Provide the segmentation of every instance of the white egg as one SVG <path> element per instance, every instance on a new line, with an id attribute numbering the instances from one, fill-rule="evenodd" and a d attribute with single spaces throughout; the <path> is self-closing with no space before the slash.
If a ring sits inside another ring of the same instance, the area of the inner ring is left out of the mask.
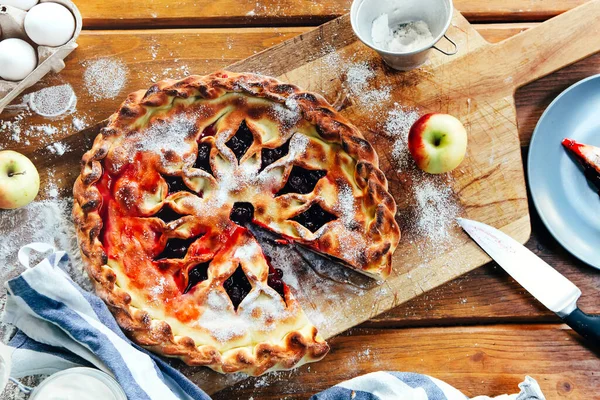
<path id="1" fill-rule="evenodd" d="M 0 78 L 12 81 L 18 81 L 23 79 L 37 67 L 37 57 L 34 48 L 28 43 L 20 39 L 10 38 L 0 42 Z"/>
<path id="2" fill-rule="evenodd" d="M 2 5 L 6 5 L 15 7 L 26 11 L 29 10 L 38 3 L 39 0 L 1 0 L 0 2 Z"/>
<path id="3" fill-rule="evenodd" d="M 75 19 L 72 13 L 65 7 L 56 3 L 42 3 L 32 8 L 26 15 L 24 23 L 25 30 L 30 39 L 39 45 L 50 46 L 62 46 L 72 38 L 75 30 Z"/>

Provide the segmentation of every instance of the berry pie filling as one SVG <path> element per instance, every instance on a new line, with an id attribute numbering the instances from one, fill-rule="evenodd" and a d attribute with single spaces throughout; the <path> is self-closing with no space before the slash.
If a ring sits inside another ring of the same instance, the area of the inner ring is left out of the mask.
<path id="1" fill-rule="evenodd" d="M 169 355 L 177 355 L 192 365 L 206 365 L 220 372 L 245 371 L 256 375 L 271 369 L 286 369 L 324 356 L 328 348 L 293 295 L 297 287 L 288 288 L 282 269 L 275 268 L 248 227 L 253 223 L 279 236 L 283 242 L 300 244 L 378 279 L 390 272 L 391 255 L 400 237 L 394 218 L 395 204 L 387 191 L 387 180 L 377 168 L 377 156 L 366 140 L 315 95 L 263 78 L 251 85 L 236 81 L 225 89 L 218 82 L 227 81 L 229 73 L 156 84 L 156 89 L 131 95 L 84 158 L 85 165 L 75 187 L 78 234 L 89 273 L 103 289 L 98 291 L 113 308 L 119 322 L 137 342 Z M 261 97 L 270 85 L 280 85 L 271 96 Z M 236 92 L 247 87 L 259 95 Z M 289 101 L 274 102 L 284 96 Z"/>
<path id="2" fill-rule="evenodd" d="M 600 148 L 594 146 L 583 144 L 569 138 L 565 138 L 562 142 L 563 146 L 573 154 L 577 159 L 579 163 L 583 168 L 585 177 L 598 189 L 600 195 Z"/>
<path id="3" fill-rule="evenodd" d="M 230 304 L 230 312 L 240 314 L 240 305 L 259 284 L 248 279 L 249 267 L 240 259 L 222 276 L 214 277 L 213 261 L 225 258 L 235 260 L 236 251 L 256 241 L 245 227 L 252 222 L 269 227 L 264 218 L 255 220 L 255 207 L 251 201 L 237 201 L 232 204 L 224 226 L 223 216 L 227 208 L 227 202 L 212 202 L 212 207 L 199 210 L 214 217 L 179 208 L 187 200 L 191 202 L 208 201 L 216 192 L 207 185 L 206 193 L 194 190 L 178 171 L 162 172 L 153 155 L 145 152 L 136 152 L 132 163 L 120 169 L 117 175 L 108 173 L 116 168 L 105 168 L 102 177 L 96 185 L 102 196 L 101 214 L 104 223 L 100 238 L 111 264 L 119 264 L 117 282 L 130 292 L 146 293 L 147 299 L 133 297 L 135 303 L 147 302 L 154 303 L 167 315 L 173 315 L 178 321 L 188 323 L 202 317 L 192 305 L 208 283 L 220 285 Z M 269 183 L 268 174 L 280 174 L 287 164 L 289 171 L 285 184 L 279 189 L 271 183 L 270 190 L 254 186 L 233 173 L 229 177 L 212 173 L 216 155 L 213 138 L 219 130 L 217 121 L 204 129 L 197 140 L 196 156 L 191 168 L 201 170 L 229 184 L 250 198 L 257 189 L 267 193 L 273 200 L 288 195 L 310 195 L 316 190 L 317 184 L 328 175 L 324 169 L 311 169 L 288 162 L 277 169 L 272 167 L 295 151 L 297 157 L 300 141 L 303 148 L 308 144 L 306 139 L 287 139 L 280 147 L 262 149 L 256 175 L 265 174 L 264 182 Z M 288 218 L 313 233 L 338 217 L 315 203 L 307 209 Z M 254 135 L 244 119 L 236 132 L 225 144 L 234 154 L 239 163 L 253 145 Z M 266 266 L 266 283 L 282 301 L 285 308 L 289 299 L 281 269 L 272 267 L 256 243 L 256 254 Z M 232 167 L 235 172 L 246 167 L 243 165 Z M 216 163 L 227 158 L 222 156 Z M 246 184 L 243 188 L 239 181 Z"/>

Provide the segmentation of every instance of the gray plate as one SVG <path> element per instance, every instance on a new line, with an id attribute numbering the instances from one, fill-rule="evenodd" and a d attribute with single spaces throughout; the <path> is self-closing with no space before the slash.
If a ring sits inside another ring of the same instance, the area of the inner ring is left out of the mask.
<path id="1" fill-rule="evenodd" d="M 568 154 L 561 144 L 563 138 L 568 137 L 584 143 L 600 147 L 600 74 L 585 79 L 571 86 L 557 97 L 544 112 L 533 133 L 529 151 L 527 172 L 533 202 L 543 222 L 554 237 L 570 252 L 583 261 L 600 270 L 600 198 L 593 186 L 589 184 L 582 171 L 573 157 Z"/>

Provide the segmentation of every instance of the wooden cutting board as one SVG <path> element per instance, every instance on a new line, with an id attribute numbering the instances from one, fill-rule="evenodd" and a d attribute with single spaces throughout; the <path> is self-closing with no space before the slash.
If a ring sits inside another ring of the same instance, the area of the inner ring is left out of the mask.
<path id="1" fill-rule="evenodd" d="M 488 257 L 454 224 L 443 241 L 433 240 L 426 234 L 438 234 L 430 229 L 418 229 L 418 197 L 421 189 L 429 184 L 438 188 L 449 187 L 451 204 L 457 206 L 459 215 L 496 226 L 522 243 L 530 236 L 529 213 L 513 95 L 517 88 L 600 50 L 600 1 L 593 1 L 496 45 L 488 44 L 456 10 L 447 35 L 458 44 L 459 53 L 454 56 L 445 56 L 432 51 L 430 62 L 422 68 L 409 72 L 396 72 L 386 67 L 376 53 L 357 40 L 352 31 L 349 16 L 342 17 L 231 66 L 230 70 L 263 73 L 322 94 L 362 131 L 380 155 L 381 168 L 389 179 L 391 192 L 398 204 L 398 219 L 403 231 L 403 237 L 393 259 L 393 273 L 383 285 L 368 284 L 359 287 L 324 278 L 302 260 L 287 253 L 282 256 L 298 279 L 297 296 L 324 337 L 328 338 L 459 276 L 489 261 Z M 450 175 L 432 178 L 399 164 L 393 149 L 394 141 L 386 124 L 392 110 L 451 113 L 463 121 L 469 134 L 468 154 L 462 165 Z M 177 364 L 187 375 L 210 394 L 240 380 L 239 376 L 225 377 L 202 368 L 192 368 Z M 74 176 L 76 160 L 32 154 L 41 168 L 53 166 L 59 175 Z M 98 131 L 98 125 L 64 141 L 80 156 Z M 376 75 L 365 80 L 351 71 L 353 66 L 366 67 Z M 368 103 L 364 101 L 364 93 L 389 93 Z M 356 86 L 357 78 L 361 90 L 357 93 Z"/>

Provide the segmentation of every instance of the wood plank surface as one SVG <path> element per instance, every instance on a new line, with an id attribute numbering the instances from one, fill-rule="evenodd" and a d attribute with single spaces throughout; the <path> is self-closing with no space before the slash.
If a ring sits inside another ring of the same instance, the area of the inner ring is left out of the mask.
<path id="1" fill-rule="evenodd" d="M 109 0 L 107 1 L 80 1 L 76 2 L 82 14 L 85 28 L 104 29 L 123 28 L 128 29 L 146 27 L 150 28 L 165 27 L 269 26 L 300 25 L 318 25 L 349 12 L 351 0 L 185 0 L 175 2 L 168 0 L 153 0 L 136 2 L 134 7 L 130 2 Z M 542 21 L 582 4 L 587 0 L 508 0 L 500 1 L 464 0 L 455 0 L 454 5 L 470 22 L 487 22 Z"/>
<path id="2" fill-rule="evenodd" d="M 277 373 L 257 378 L 252 378 L 214 395 L 214 400 L 279 399 L 306 399 L 315 393 L 354 376 L 377 371 L 407 371 L 428 374 L 453 385 L 469 397 L 483 394 L 493 396 L 509 393 L 519 393 L 517 386 L 527 375 L 537 379 L 547 399 L 598 399 L 598 371 L 600 367 L 597 350 L 590 348 L 572 331 L 563 325 L 493 325 L 491 326 L 433 328 L 381 329 L 354 329 L 331 340 L 332 352 L 319 363 L 304 366 L 294 371 Z"/>
<path id="3" fill-rule="evenodd" d="M 561 326 L 549 326 L 493 325 L 467 328 L 356 330 L 332 341 L 334 351 L 321 363 L 302 368 L 289 376 L 284 374 L 245 382 L 238 388 L 220 393 L 217 399 L 278 398 L 307 398 L 309 394 L 360 373 L 384 369 L 407 370 L 428 373 L 457 386 L 467 394 L 498 394 L 515 390 L 525 374 L 530 374 L 541 383 L 549 399 L 561 396 L 577 399 L 596 392 L 592 382 L 597 366 L 597 355 L 582 345 L 570 331 Z M 78 114 L 90 123 L 103 119 L 113 111 L 127 92 L 147 86 L 153 77 L 164 75 L 167 68 L 186 66 L 196 73 L 208 73 L 307 30 L 307 28 L 201 29 L 119 32 L 115 31 L 85 31 L 80 40 L 80 46 L 67 62 L 67 69 L 57 76 L 47 77 L 32 90 L 67 81 L 73 84 L 79 97 Z M 491 323 L 507 321 L 517 322 L 556 321 L 555 317 L 537 303 L 502 271 L 490 264 L 413 300 L 368 322 L 363 326 L 388 327 Z M 600 72 L 600 58 L 593 56 L 518 90 L 516 94 L 517 113 L 522 146 L 526 145 L 539 116 L 548 103 L 562 90 L 583 77 Z M 527 245 L 581 287 L 584 292 L 580 305 L 588 312 L 600 313 L 600 306 L 594 296 L 600 286 L 600 274 L 578 262 L 557 244 L 533 214 L 533 236 Z M 113 100 L 94 102 L 81 85 L 85 62 L 104 56 L 114 56 L 122 59 L 133 70 L 121 95 Z M 492 43 L 502 40 L 536 24 L 482 24 L 477 26 L 478 31 Z M 484 356 L 480 364 L 457 357 L 462 349 L 472 349 L 485 340 L 500 343 L 503 350 L 498 354 L 496 344 L 483 351 Z M 30 145 L 12 142 L 0 129 L 0 148 L 12 148 L 26 152 L 47 142 L 48 138 L 32 137 Z M 58 140 L 75 132 L 69 119 L 50 122 L 54 126 L 64 127 L 53 140 Z M 425 352 L 412 343 L 427 344 L 428 340 L 415 342 L 415 337 L 428 338 L 432 335 L 437 351 L 433 345 Z M 339 368 L 353 356 L 360 357 L 355 368 Z M 49 123 L 44 118 L 28 117 L 27 124 Z M 454 358 L 444 364 L 442 359 L 448 347 Z M 508 352 L 510 348 L 525 348 L 522 353 Z M 10 120 L 10 113 L 0 114 L 0 120 Z M 531 353 L 531 357 L 515 360 L 516 356 Z M 368 341 L 375 343 L 375 348 L 363 346 Z M 69 185 L 65 184 L 63 193 L 69 193 Z M 533 329 L 533 333 L 523 334 L 524 329 Z M 78 155 L 67 153 L 76 162 Z M 182 41 L 186 43 L 184 49 L 177 43 Z M 539 339 L 543 345 L 537 346 L 535 338 Z M 417 359 L 420 350 L 424 360 Z M 566 351 L 553 351 L 556 346 Z"/>
<path id="4" fill-rule="evenodd" d="M 512 322 L 536 322 L 561 321 L 558 317 L 538 302 L 501 268 L 492 262 L 406 303 L 401 305 L 362 324 L 363 327 L 448 326 L 458 324 L 471 325 Z M 600 273 L 577 259 L 566 251 L 550 234 L 541 221 L 532 204 L 529 205 L 532 225 L 532 235 L 526 246 L 545 261 L 554 267 L 579 287 L 583 293 L 577 304 L 588 313 L 600 314 L 600 302 L 598 302 L 598 288 L 600 288 Z"/>
<path id="5" fill-rule="evenodd" d="M 67 67 L 58 75 L 49 75 L 27 92 L 38 90 L 49 85 L 67 82 L 81 82 L 85 63 L 100 57 L 117 57 L 134 69 L 120 95 L 148 86 L 153 79 L 175 76 L 180 72 L 166 69 L 184 67 L 192 73 L 201 74 L 209 73 L 312 29 L 311 27 L 295 27 L 297 28 L 193 29 L 136 30 L 128 31 L 84 31 L 78 41 L 80 46 L 67 60 Z M 542 112 L 558 94 L 572 84 L 588 76 L 600 73 L 600 55 L 595 55 L 554 73 L 518 90 L 515 97 L 519 130 L 522 145 L 526 145 Z M 90 123 L 102 120 L 116 109 L 123 97 L 98 102 L 93 100 L 81 84 L 77 84 L 80 116 L 85 118 Z M 478 24 L 474 26 L 486 40 L 496 43 L 537 25 L 528 23 L 507 24 Z M 62 128 L 65 124 L 60 121 L 53 122 L 34 115 L 27 120 L 30 125 L 49 124 Z M 0 142 L 3 146 L 10 145 L 17 150 L 23 149 L 24 143 Z M 8 110 L 0 115 L 0 119 L 9 120 L 12 113 Z M 44 138 L 33 138 L 32 145 L 44 144 Z M 67 127 L 62 131 L 66 135 L 74 133 L 73 129 Z M 186 44 L 185 49 L 177 45 L 184 40 Z M 52 139 L 61 140 L 61 134 Z"/>
<path id="6" fill-rule="evenodd" d="M 80 48 L 68 59 L 66 69 L 57 76 L 48 76 L 32 90 L 63 82 L 72 82 L 79 98 L 78 114 L 90 122 L 101 120 L 112 113 L 125 93 L 146 86 L 152 76 L 162 73 L 173 61 L 179 53 L 170 56 L 170 51 L 179 51 L 171 44 L 177 37 L 183 37 L 188 45 L 180 64 L 189 66 L 192 71 L 200 74 L 209 73 L 243 57 L 249 56 L 265 48 L 311 29 L 299 28 L 203 29 L 144 31 L 84 31 L 80 40 Z M 376 318 L 371 322 L 379 327 L 388 323 L 393 326 L 434 324 L 463 322 L 473 323 L 480 319 L 491 321 L 513 319 L 549 320 L 555 317 L 538 304 L 515 283 L 507 279 L 505 273 L 492 265 L 488 265 Z M 522 144 L 526 145 L 541 110 L 564 88 L 583 77 L 600 70 L 600 60 L 596 55 L 518 90 L 516 96 L 518 122 Z M 593 290 L 600 286 L 598 273 L 579 263 L 556 243 L 534 217 L 534 235 L 528 245 L 584 289 L 582 308 L 592 312 L 600 312 L 600 305 L 594 301 Z M 120 57 L 127 65 L 134 65 L 136 73 L 131 75 L 120 96 L 113 100 L 94 102 L 81 86 L 83 64 L 98 57 Z M 477 30 L 490 42 L 499 42 L 536 24 L 476 24 Z M 32 137 L 30 145 L 14 142 L 5 134 L 0 136 L 0 147 L 26 151 L 47 143 L 46 137 Z M 30 125 L 49 124 L 57 127 L 68 126 L 53 139 L 58 140 L 75 132 L 69 121 L 52 121 L 31 115 L 27 120 Z M 80 155 L 68 153 L 63 157 L 71 157 L 75 166 Z M 63 193 L 69 193 L 71 182 L 64 182 Z M 10 120 L 10 112 L 0 114 L 0 120 Z M 153 45 L 158 52 L 155 61 L 151 53 Z M 536 114 L 524 110 L 539 110 Z"/>

